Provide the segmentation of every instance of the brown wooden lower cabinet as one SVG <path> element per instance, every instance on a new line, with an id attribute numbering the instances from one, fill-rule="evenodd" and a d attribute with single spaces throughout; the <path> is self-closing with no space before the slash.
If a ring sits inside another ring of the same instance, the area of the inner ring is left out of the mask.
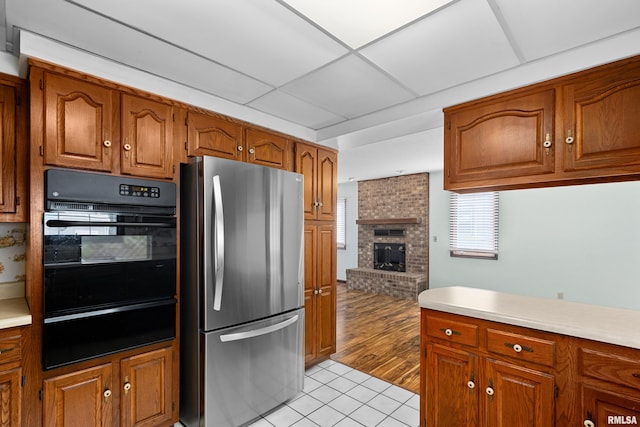
<path id="1" fill-rule="evenodd" d="M 321 223 L 306 223 L 304 229 L 305 289 L 304 293 L 305 313 L 305 364 L 308 366 L 321 360 L 327 359 L 336 349 L 336 259 L 335 228 L 333 224 Z"/>
<path id="2" fill-rule="evenodd" d="M 173 349 L 168 347 L 125 358 L 116 363 L 108 363 L 44 380 L 43 399 L 44 403 L 43 423 L 44 427 L 80 426 L 153 426 L 172 425 L 174 405 L 172 397 L 172 379 Z"/>
<path id="3" fill-rule="evenodd" d="M 22 407 L 22 380 L 23 370 L 21 366 L 22 361 L 23 343 L 23 332 L 22 328 L 10 328 L 0 330 L 0 427 L 17 427 L 21 426 Z"/>
<path id="4" fill-rule="evenodd" d="M 19 366 L 11 367 L 0 365 L 0 427 L 17 427 L 21 425 L 21 381 L 22 371 Z"/>
<path id="5" fill-rule="evenodd" d="M 521 426 L 548 427 L 608 427 L 614 425 L 640 425 L 640 349 L 637 349 L 500 323 L 422 308 L 421 313 L 421 427 L 447 427 L 456 426 L 479 427 L 517 427 Z"/>

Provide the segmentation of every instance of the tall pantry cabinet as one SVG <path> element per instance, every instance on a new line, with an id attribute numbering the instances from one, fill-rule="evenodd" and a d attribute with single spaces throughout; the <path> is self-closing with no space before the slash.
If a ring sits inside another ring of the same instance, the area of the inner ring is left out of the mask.
<path id="1" fill-rule="evenodd" d="M 327 358 L 336 351 L 336 226 L 337 182 L 337 153 L 333 150 L 305 143 L 297 142 L 295 149 L 296 171 L 304 175 L 304 206 L 305 220 L 304 233 L 305 285 L 304 289 L 305 313 L 305 364 L 309 366 Z"/>

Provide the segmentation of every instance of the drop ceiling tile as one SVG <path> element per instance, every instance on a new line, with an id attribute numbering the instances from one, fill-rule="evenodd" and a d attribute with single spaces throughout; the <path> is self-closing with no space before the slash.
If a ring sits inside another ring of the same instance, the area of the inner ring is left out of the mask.
<path id="1" fill-rule="evenodd" d="M 310 128 L 315 130 L 341 122 L 347 119 L 337 115 L 298 99 L 285 93 L 275 90 L 255 100 L 248 104 L 250 106 L 264 112 L 290 121 Z"/>
<path id="2" fill-rule="evenodd" d="M 243 104 L 272 90 L 270 86 L 199 56 L 195 56 L 177 47 L 129 28 L 120 26 L 116 22 L 104 19 L 94 14 L 65 2 L 56 1 L 20 0 L 21 8 L 13 8 L 8 3 L 7 12 L 13 23 L 28 30 L 32 27 L 37 28 L 37 33 L 44 33 L 57 40 L 87 51 L 176 82 L 189 86 L 234 102 Z M 28 16 L 20 13 L 25 10 L 29 10 Z M 51 17 L 56 15 L 57 19 L 52 21 Z"/>
<path id="3" fill-rule="evenodd" d="M 324 0 L 320 1 L 296 0 L 283 0 L 288 4 L 354 49 L 362 46 L 443 6 L 454 0 L 404 0 L 400 2 L 396 0 Z"/>
<path id="4" fill-rule="evenodd" d="M 163 40 L 169 40 L 175 45 L 229 67 L 235 70 L 274 86 L 279 86 L 343 55 L 347 52 L 346 48 L 287 8 L 274 0 L 247 1 L 227 0 L 196 0 L 188 2 L 177 2 L 173 0 L 113 0 L 106 2 L 102 0 L 77 0 L 77 3 Z M 159 10 L 163 13 L 148 13 Z"/>
<path id="5" fill-rule="evenodd" d="M 515 42 L 522 52 L 525 59 L 529 61 L 557 53 L 626 31 L 640 26 L 640 0 L 614 0 L 610 1 L 594 0 L 542 0 L 532 1 L 494 0 Z"/>
<path id="6" fill-rule="evenodd" d="M 432 93 L 519 65 L 518 59 L 500 25 L 488 4 L 485 0 L 461 0 L 411 26 L 365 48 L 360 52 L 367 58 L 395 77 L 408 87 L 422 95 Z"/>
<path id="7" fill-rule="evenodd" d="M 406 101 L 412 98 L 412 94 L 362 59 L 354 55 L 350 55 L 282 87 L 282 90 L 302 100 L 332 112 L 337 115 L 349 118 L 357 117 L 392 105 Z"/>

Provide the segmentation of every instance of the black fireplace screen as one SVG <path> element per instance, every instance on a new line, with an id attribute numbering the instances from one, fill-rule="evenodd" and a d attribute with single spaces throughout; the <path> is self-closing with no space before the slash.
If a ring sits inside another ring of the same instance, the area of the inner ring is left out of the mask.
<path id="1" fill-rule="evenodd" d="M 383 243 L 374 243 L 374 250 L 373 257 L 374 269 L 378 269 L 385 270 L 402 272 L 406 272 L 405 249 L 405 244 Z"/>

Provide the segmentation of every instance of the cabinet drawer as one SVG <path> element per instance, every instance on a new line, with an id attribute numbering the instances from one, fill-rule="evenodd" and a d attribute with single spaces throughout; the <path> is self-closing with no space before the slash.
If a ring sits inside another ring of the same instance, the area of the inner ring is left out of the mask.
<path id="1" fill-rule="evenodd" d="M 509 332 L 492 329 L 487 329 L 487 348 L 489 352 L 512 357 L 522 360 L 552 367 L 555 363 L 555 343 L 551 341 Z"/>
<path id="2" fill-rule="evenodd" d="M 640 389 L 640 360 L 628 358 L 613 354 L 608 354 L 589 349 L 582 348 L 579 352 L 580 373 L 584 375 L 637 389 Z"/>
<path id="3" fill-rule="evenodd" d="M 476 347 L 478 346 L 478 326 L 473 324 L 460 322 L 432 316 L 427 317 L 427 335 L 436 338 L 443 339 L 448 341 Z"/>
<path id="4" fill-rule="evenodd" d="M 7 362 L 21 359 L 21 335 L 14 331 L 7 333 L 0 333 L 0 364 Z"/>

